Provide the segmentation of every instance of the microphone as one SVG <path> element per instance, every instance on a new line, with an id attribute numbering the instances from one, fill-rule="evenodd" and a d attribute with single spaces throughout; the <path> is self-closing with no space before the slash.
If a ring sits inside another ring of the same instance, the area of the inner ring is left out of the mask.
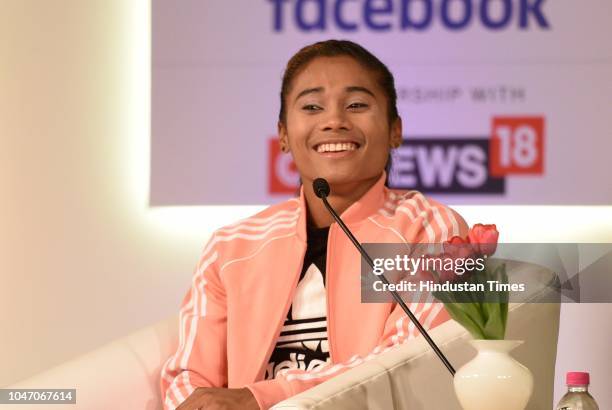
<path id="1" fill-rule="evenodd" d="M 313 189 L 315 193 L 323 202 L 325 206 L 332 216 L 355 246 L 372 269 L 374 269 L 374 263 L 372 259 L 361 245 L 328 202 L 327 197 L 330 192 L 330 187 L 327 181 L 322 178 L 318 178 L 313 181 Z M 455 370 L 446 357 L 432 339 L 413 313 L 395 290 L 391 290 L 390 293 L 425 339 L 453 377 L 455 374 Z M 384 284 L 389 285 L 388 279 L 382 274 L 378 276 Z"/>

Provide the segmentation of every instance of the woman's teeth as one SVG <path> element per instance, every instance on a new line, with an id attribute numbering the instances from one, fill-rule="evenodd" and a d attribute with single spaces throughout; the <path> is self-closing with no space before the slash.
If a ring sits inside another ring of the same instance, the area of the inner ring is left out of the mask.
<path id="1" fill-rule="evenodd" d="M 317 153 L 333 152 L 346 151 L 352 151 L 357 149 L 357 144 L 348 142 L 350 143 L 321 144 L 317 146 Z"/>

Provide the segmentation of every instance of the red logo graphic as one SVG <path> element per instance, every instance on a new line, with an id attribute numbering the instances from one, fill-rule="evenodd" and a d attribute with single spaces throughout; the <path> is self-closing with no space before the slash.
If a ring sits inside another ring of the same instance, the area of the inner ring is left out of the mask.
<path id="1" fill-rule="evenodd" d="M 269 140 L 268 145 L 268 176 L 269 174 L 268 191 L 271 194 L 294 194 L 299 186 L 299 174 L 290 154 L 282 153 L 280 149 L 278 138 L 274 137 Z"/>
<path id="2" fill-rule="evenodd" d="M 543 174 L 544 162 L 544 128 L 545 122 L 543 117 L 493 117 L 492 126 L 489 157 L 490 161 L 490 175 L 496 177 L 500 177 L 511 174 L 539 174 Z"/>

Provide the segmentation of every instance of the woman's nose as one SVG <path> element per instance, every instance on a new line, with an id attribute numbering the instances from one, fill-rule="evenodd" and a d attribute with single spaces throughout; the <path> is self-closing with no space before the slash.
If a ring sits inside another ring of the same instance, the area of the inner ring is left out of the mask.
<path id="1" fill-rule="evenodd" d="M 351 129 L 351 125 L 346 112 L 340 108 L 335 109 L 329 109 L 326 113 L 320 128 L 324 131 L 345 131 Z"/>

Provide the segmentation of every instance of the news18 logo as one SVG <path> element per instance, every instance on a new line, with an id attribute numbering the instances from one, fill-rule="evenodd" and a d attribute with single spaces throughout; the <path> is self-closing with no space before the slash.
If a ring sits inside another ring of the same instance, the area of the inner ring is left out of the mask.
<path id="1" fill-rule="evenodd" d="M 539 175 L 543 174 L 544 160 L 544 117 L 493 117 L 490 151 L 490 174 L 498 177 L 512 174 L 532 174 Z"/>
<path id="2" fill-rule="evenodd" d="M 426 193 L 453 194 L 486 194 L 501 195 L 505 193 L 506 177 L 510 175 L 542 175 L 544 171 L 544 150 L 545 124 L 544 117 L 499 117 L 492 118 L 490 136 L 446 136 L 428 137 L 408 136 L 399 148 L 393 151 L 392 165 L 389 176 L 390 187 L 401 189 L 414 189 Z M 294 194 L 298 186 L 299 175 L 289 154 L 281 154 L 277 139 L 269 140 L 269 194 Z"/>

